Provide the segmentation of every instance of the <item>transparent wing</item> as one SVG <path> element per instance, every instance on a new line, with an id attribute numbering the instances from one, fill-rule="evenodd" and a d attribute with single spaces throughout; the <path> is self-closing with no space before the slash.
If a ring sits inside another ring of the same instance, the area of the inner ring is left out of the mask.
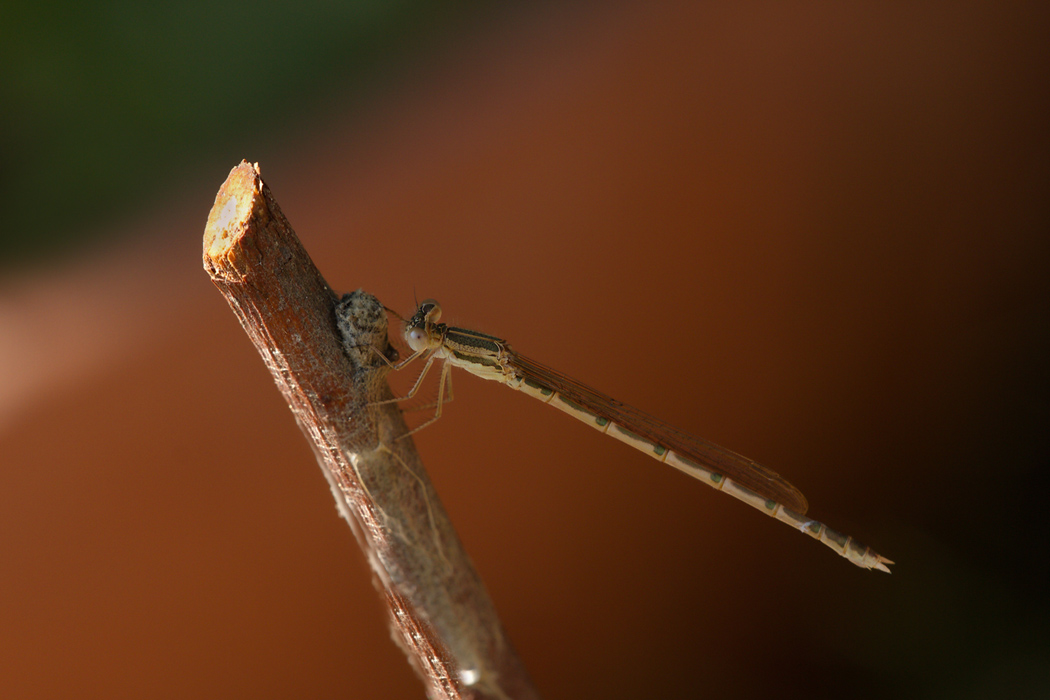
<path id="1" fill-rule="evenodd" d="M 689 460 L 723 475 L 767 499 L 771 499 L 799 514 L 804 514 L 808 508 L 807 500 L 798 489 L 774 472 L 754 461 L 718 445 L 683 432 L 638 409 L 620 402 L 544 365 L 505 348 L 508 362 L 525 377 L 549 388 L 594 413 L 650 441 L 666 448 Z"/>

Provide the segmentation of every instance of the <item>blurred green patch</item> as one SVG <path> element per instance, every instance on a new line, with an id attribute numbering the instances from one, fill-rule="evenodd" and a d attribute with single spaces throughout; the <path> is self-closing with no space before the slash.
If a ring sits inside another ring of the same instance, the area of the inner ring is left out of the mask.
<path id="1" fill-rule="evenodd" d="M 377 83 L 404 56 L 419 55 L 462 29 L 488 5 L 474 0 L 435 3 L 407 0 L 264 2 L 213 2 L 148 3 L 120 1 L 87 3 L 68 1 L 6 4 L 0 12 L 0 208 L 0 267 L 66 248 L 128 204 L 160 190 L 155 165 L 174 175 L 196 169 L 202 161 L 225 168 L 259 153 L 254 140 L 269 141 L 293 118 L 321 105 L 337 91 Z"/>

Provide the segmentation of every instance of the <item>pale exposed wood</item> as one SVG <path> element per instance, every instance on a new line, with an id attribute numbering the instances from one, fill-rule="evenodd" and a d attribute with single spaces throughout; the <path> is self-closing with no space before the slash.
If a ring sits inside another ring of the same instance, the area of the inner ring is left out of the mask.
<path id="1" fill-rule="evenodd" d="M 244 162 L 234 169 L 218 193 L 204 233 L 204 266 L 260 353 L 317 456 L 341 512 L 353 530 L 374 571 L 375 583 L 388 607 L 395 637 L 424 681 L 430 698 L 537 698 L 537 694 L 505 634 L 482 583 L 462 547 L 409 439 L 395 440 L 406 428 L 394 405 L 369 406 L 369 400 L 389 393 L 385 383 L 387 364 L 369 346 L 388 349 L 385 314 L 376 299 L 360 291 L 344 301 L 350 310 L 344 316 L 360 338 L 358 350 L 344 350 L 337 329 L 335 296 L 310 259 L 259 174 L 258 167 Z"/>

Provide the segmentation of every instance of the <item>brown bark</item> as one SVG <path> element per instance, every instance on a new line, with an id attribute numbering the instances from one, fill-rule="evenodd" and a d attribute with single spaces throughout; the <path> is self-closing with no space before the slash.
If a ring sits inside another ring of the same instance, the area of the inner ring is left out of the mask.
<path id="1" fill-rule="evenodd" d="M 339 302 L 341 328 L 353 336 L 347 348 L 337 332 L 337 298 L 315 267 L 260 176 L 258 167 L 244 162 L 234 168 L 218 193 L 204 233 L 204 266 L 260 353 L 317 456 L 341 513 L 350 525 L 375 574 L 374 580 L 388 606 L 395 637 L 424 681 L 430 698 L 537 698 L 536 692 L 505 634 L 492 603 L 463 548 L 421 464 L 411 439 L 396 439 L 407 431 L 398 409 L 392 404 L 370 406 L 368 402 L 390 394 L 384 379 L 389 368 L 378 352 L 397 357 L 388 344 L 385 312 L 375 297 L 359 291 Z"/>

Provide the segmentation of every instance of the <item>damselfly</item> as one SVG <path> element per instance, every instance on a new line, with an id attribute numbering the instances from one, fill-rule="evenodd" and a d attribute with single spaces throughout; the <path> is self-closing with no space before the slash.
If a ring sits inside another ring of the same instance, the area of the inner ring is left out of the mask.
<path id="1" fill-rule="evenodd" d="M 479 377 L 497 381 L 547 403 L 665 463 L 815 538 L 857 566 L 889 572 L 888 564 L 893 562 L 847 536 L 805 516 L 808 504 L 801 492 L 776 473 L 743 456 L 700 438 L 685 433 L 639 410 L 611 398 L 512 350 L 505 340 L 493 336 L 440 323 L 441 308 L 435 300 L 425 300 L 405 324 L 404 339 L 414 353 L 393 367 L 399 370 L 419 358 L 426 358 L 423 370 L 407 395 L 389 401 L 402 401 L 413 397 L 436 360 L 443 361 L 435 415 L 413 430 L 417 431 L 440 418 L 446 387 L 451 388 L 450 369 L 457 366 Z"/>

